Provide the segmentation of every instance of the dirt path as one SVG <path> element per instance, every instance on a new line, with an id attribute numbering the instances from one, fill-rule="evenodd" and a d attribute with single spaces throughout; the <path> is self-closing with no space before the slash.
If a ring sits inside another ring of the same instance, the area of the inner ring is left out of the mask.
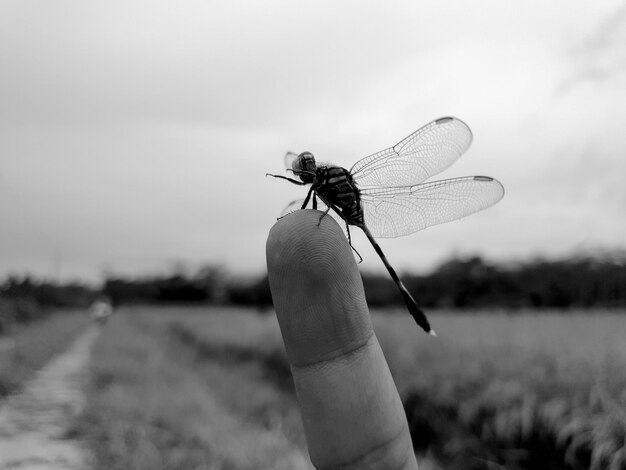
<path id="1" fill-rule="evenodd" d="M 82 388 L 92 345 L 100 330 L 94 324 L 81 334 L 65 352 L 54 358 L 30 381 L 26 384 L 22 392 L 4 400 L 0 406 L 0 470 L 66 470 L 87 468 L 87 460 L 78 443 L 65 437 L 73 417 L 80 412 L 84 404 Z"/>

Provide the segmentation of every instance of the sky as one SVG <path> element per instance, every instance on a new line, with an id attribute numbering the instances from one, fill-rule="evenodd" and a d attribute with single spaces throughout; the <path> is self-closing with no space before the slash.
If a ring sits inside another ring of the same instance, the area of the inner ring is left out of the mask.
<path id="1" fill-rule="evenodd" d="M 285 151 L 312 151 L 318 159 L 349 168 L 359 159 L 390 146 L 429 121 L 447 115 L 460 117 L 474 133 L 473 145 L 459 161 L 434 179 L 476 174 L 497 177 L 507 190 L 503 201 L 486 211 L 402 238 L 379 240 L 391 263 L 400 271 L 425 272 L 452 256 L 482 255 L 493 261 L 515 261 L 537 256 L 556 257 L 599 250 L 626 250 L 626 2 L 565 0 L 512 2 L 498 0 L 454 1 L 247 1 L 157 1 L 0 0 L 0 276 L 31 274 L 48 279 L 100 281 L 107 275 L 143 275 L 212 264 L 237 274 L 264 272 L 266 235 L 287 203 L 304 195 L 305 189 L 264 175 L 282 171 Z M 354 242 L 364 259 L 362 268 L 375 271 L 384 269 L 364 236 L 354 229 Z"/>

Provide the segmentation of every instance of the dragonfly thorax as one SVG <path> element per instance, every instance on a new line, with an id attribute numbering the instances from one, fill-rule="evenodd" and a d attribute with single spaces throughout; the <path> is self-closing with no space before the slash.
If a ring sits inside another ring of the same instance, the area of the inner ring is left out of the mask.
<path id="1" fill-rule="evenodd" d="M 336 166 L 320 166 L 317 171 L 316 179 L 313 183 L 313 189 L 318 197 L 329 207 L 336 211 L 347 224 L 354 225 L 360 227 L 364 226 L 364 218 L 361 202 L 360 192 L 355 181 L 350 173 L 347 169 Z"/>
<path id="2" fill-rule="evenodd" d="M 295 175 L 299 176 L 300 179 L 305 183 L 313 183 L 315 176 L 317 168 L 314 156 L 311 152 L 301 152 L 298 156 L 292 163 L 292 169 Z"/>

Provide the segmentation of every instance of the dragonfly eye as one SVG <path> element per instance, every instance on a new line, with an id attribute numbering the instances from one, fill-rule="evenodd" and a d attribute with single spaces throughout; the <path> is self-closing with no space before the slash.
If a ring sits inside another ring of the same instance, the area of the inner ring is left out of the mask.
<path id="1" fill-rule="evenodd" d="M 299 176 L 301 180 L 307 183 L 312 182 L 314 178 L 314 174 L 317 169 L 315 159 L 312 153 L 308 152 L 303 152 L 294 160 L 292 164 L 292 168 L 295 174 Z"/>

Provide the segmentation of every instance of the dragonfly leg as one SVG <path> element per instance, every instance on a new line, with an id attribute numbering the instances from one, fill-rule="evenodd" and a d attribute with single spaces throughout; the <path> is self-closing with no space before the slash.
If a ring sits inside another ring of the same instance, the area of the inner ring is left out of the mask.
<path id="1" fill-rule="evenodd" d="M 317 226 L 318 224 L 318 228 L 319 227 L 323 218 L 327 215 L 331 208 L 330 206 L 329 206 L 320 217 Z"/>
<path id="2" fill-rule="evenodd" d="M 346 221 L 346 229 L 348 237 L 348 241 L 351 248 L 356 254 L 357 255 L 359 259 L 358 264 L 360 264 L 363 260 L 362 256 L 360 254 L 352 244 L 351 241 L 351 236 L 349 226 L 349 225 Z"/>
<path id="3" fill-rule="evenodd" d="M 283 179 L 288 181 L 294 184 L 299 185 L 303 185 L 308 184 L 291 178 L 289 178 L 281 175 L 277 175 L 266 173 L 266 176 L 271 176 L 277 178 Z"/>
<path id="4" fill-rule="evenodd" d="M 317 198 L 315 193 L 313 193 L 312 206 L 312 207 L 315 211 L 317 208 Z"/>
<path id="5" fill-rule="evenodd" d="M 344 218 L 341 210 L 338 206 L 326 200 L 322 199 L 323 201 L 327 206 L 327 208 L 321 216 L 318 222 L 318 228 L 321 223 L 322 219 L 328 214 L 331 208 L 338 214 L 340 215 L 342 219 Z"/>
<path id="6" fill-rule="evenodd" d="M 306 197 L 301 207 L 301 209 L 305 209 L 311 197 L 312 192 L 313 193 L 314 203 L 313 202 L 314 207 L 313 208 L 315 209 L 316 202 L 315 198 L 315 194 L 313 192 L 313 187 L 311 187 L 308 192 Z"/>
<path id="7" fill-rule="evenodd" d="M 349 225 L 346 220 L 346 230 L 348 238 L 349 245 L 354 252 L 355 252 L 359 259 L 358 263 L 360 264 L 363 260 L 363 259 L 359 252 L 355 248 L 352 244 L 351 240 L 351 236 L 350 232 Z M 326 216 L 331 208 L 340 215 L 342 214 L 340 208 L 335 205 L 331 203 L 327 203 L 328 207 L 326 211 L 322 215 L 319 220 L 318 224 L 318 228 L 324 216 Z"/>

